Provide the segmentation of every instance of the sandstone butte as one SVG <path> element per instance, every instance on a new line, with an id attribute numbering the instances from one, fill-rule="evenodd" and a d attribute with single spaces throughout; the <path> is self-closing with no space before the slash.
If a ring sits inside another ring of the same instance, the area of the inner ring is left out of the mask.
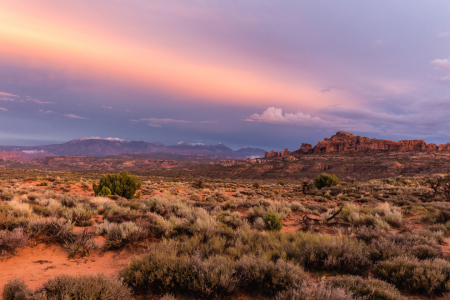
<path id="1" fill-rule="evenodd" d="M 302 143 L 301 148 L 295 151 L 290 151 L 287 149 L 280 151 L 275 151 L 273 150 L 264 154 L 266 158 L 280 157 L 299 156 L 306 154 L 331 153 L 360 152 L 371 150 L 374 151 L 384 151 L 391 152 L 395 151 L 399 152 L 414 151 L 446 151 L 450 150 L 450 143 L 438 145 L 434 144 L 435 143 L 428 144 L 423 140 L 405 140 L 397 141 L 387 140 L 357 136 L 343 131 L 339 131 L 330 138 L 326 138 L 313 147 L 310 143 Z"/>

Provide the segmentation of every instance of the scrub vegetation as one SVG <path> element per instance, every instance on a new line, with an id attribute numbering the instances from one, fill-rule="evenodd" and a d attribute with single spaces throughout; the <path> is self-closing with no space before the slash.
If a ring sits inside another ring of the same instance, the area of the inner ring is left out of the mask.
<path id="1" fill-rule="evenodd" d="M 334 175 L 320 174 L 314 181 L 276 180 L 243 180 L 200 178 L 172 178 L 136 176 L 124 173 L 86 176 L 75 173 L 50 172 L 34 175 L 32 171 L 20 171 L 29 175 L 3 179 L 0 183 L 0 247 L 2 263 L 21 254 L 26 248 L 42 243 L 60 245 L 67 253 L 68 259 L 90 258 L 105 252 L 127 249 L 135 252 L 134 259 L 114 276 L 103 274 L 102 270 L 92 270 L 82 275 L 60 275 L 42 280 L 39 286 L 30 288 L 29 283 L 20 278 L 12 278 L 3 285 L 3 299 L 147 299 L 197 299 L 224 298 L 240 299 L 240 295 L 253 299 L 406 299 L 412 295 L 421 299 L 450 298 L 450 266 L 448 240 L 450 225 L 450 207 L 445 176 L 417 177 L 398 177 L 363 181 L 341 180 Z M 434 182 L 442 182 L 437 189 Z"/>

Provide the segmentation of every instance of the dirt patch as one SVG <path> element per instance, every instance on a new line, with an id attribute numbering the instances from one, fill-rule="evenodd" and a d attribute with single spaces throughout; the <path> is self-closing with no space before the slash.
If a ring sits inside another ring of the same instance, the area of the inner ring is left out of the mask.
<path id="1" fill-rule="evenodd" d="M 126 267 L 131 260 L 137 256 L 127 250 L 115 251 L 111 251 L 95 254 L 85 258 L 75 259 L 69 259 L 67 254 L 61 246 L 57 245 L 51 245 L 39 244 L 33 247 L 25 247 L 17 251 L 15 255 L 6 260 L 0 261 L 0 298 L 2 300 L 3 286 L 10 280 L 19 277 L 25 281 L 32 289 L 38 288 L 43 283 L 59 275 L 77 275 L 84 274 L 103 273 L 107 275 L 117 275 L 119 271 Z M 100 239 L 95 241 L 101 243 Z"/>

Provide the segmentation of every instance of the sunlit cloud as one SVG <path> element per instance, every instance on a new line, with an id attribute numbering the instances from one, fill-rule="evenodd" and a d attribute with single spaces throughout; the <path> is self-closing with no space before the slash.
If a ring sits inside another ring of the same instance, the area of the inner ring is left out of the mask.
<path id="1" fill-rule="evenodd" d="M 435 59 L 430 63 L 442 69 L 449 70 L 450 68 L 450 58 L 448 59 Z"/>
<path id="2" fill-rule="evenodd" d="M 159 91 L 177 96 L 192 97 L 205 101 L 216 101 L 241 105 L 268 103 L 278 98 L 285 104 L 295 104 L 301 99 L 310 106 L 317 108 L 318 102 L 322 105 L 331 105 L 333 100 L 320 93 L 321 79 L 315 79 L 308 74 L 296 75 L 290 80 L 286 80 L 277 75 L 283 70 L 275 70 L 273 66 L 266 66 L 262 64 L 256 68 L 243 65 L 245 57 L 232 57 L 235 62 L 231 64 L 218 57 L 206 59 L 191 56 L 175 48 L 164 47 L 161 43 L 137 40 L 130 42 L 128 37 L 124 37 L 101 33 L 96 34 L 97 27 L 93 25 L 90 32 L 81 31 L 77 26 L 61 20 L 54 20 L 50 17 L 45 19 L 9 8 L 0 12 L 0 36 L 2 40 L 0 51 L 0 58 L 13 65 L 58 70 L 65 70 L 69 79 L 76 77 L 107 82 L 113 81 L 119 84 Z M 357 101 L 349 95 L 336 94 L 335 98 L 348 102 Z M 312 98 L 317 98 L 315 102 L 306 102 Z"/>
<path id="3" fill-rule="evenodd" d="M 84 117 L 78 116 L 74 114 L 65 114 L 63 115 L 69 118 L 78 119 L 87 119 Z"/>
<path id="4" fill-rule="evenodd" d="M 438 32 L 437 37 L 442 38 L 444 38 L 450 36 L 450 32 L 442 32 L 440 33 L 439 34 Z"/>
<path id="5" fill-rule="evenodd" d="M 0 97 L 0 101 L 8 101 L 13 102 L 17 99 L 12 98 L 4 97 Z"/>
<path id="6" fill-rule="evenodd" d="M 4 111 L 8 111 L 8 109 L 1 107 L 0 106 L 0 110 Z"/>
<path id="7" fill-rule="evenodd" d="M 294 114 L 292 113 L 283 113 L 281 108 L 269 107 L 261 114 L 253 114 L 247 119 L 244 121 L 254 121 L 275 124 L 286 124 L 295 125 L 314 126 L 325 127 L 331 125 L 330 122 L 323 120 L 318 117 L 312 117 L 311 115 L 300 112 L 300 111 Z"/>
<path id="8" fill-rule="evenodd" d="M 54 104 L 54 102 L 49 102 L 43 101 L 36 99 L 28 98 L 25 100 L 29 101 L 34 102 L 38 104 Z"/>
<path id="9" fill-rule="evenodd" d="M 20 97 L 18 96 L 13 94 L 2 92 L 0 92 L 0 96 L 13 97 Z"/>
<path id="10" fill-rule="evenodd" d="M 105 105 L 101 106 L 106 109 L 112 109 L 112 107 L 108 106 L 103 106 Z"/>

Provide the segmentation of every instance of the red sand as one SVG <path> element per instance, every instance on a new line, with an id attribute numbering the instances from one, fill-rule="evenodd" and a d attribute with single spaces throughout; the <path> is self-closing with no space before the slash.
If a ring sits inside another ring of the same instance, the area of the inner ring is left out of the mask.
<path id="1" fill-rule="evenodd" d="M 67 274 L 68 275 L 73 275 L 99 273 L 103 273 L 109 275 L 117 275 L 128 263 L 135 256 L 125 250 L 118 252 L 105 252 L 95 253 L 88 257 L 75 259 L 69 259 L 67 253 L 60 245 L 51 245 L 39 244 L 33 247 L 28 246 L 16 251 L 15 255 L 7 259 L 0 262 L 0 299 L 2 299 L 3 287 L 9 280 L 19 277 L 27 283 L 31 289 L 39 288 L 42 283 L 59 275 Z"/>

